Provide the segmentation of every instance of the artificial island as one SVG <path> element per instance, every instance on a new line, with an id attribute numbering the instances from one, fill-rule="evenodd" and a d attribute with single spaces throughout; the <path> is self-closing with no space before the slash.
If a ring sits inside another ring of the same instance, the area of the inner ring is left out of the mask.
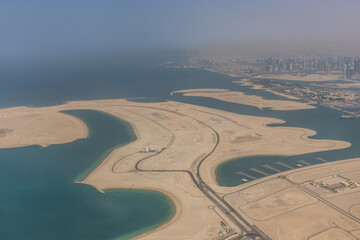
<path id="1" fill-rule="evenodd" d="M 121 99 L 111 100 L 72 101 L 58 106 L 33 108 L 21 107 L 9 108 L 0 110 L 1 135 L 0 148 L 36 145 L 46 146 L 74 141 L 88 136 L 88 129 L 82 121 L 62 112 L 66 110 L 87 109 L 105 112 L 130 123 L 136 135 L 136 140 L 109 153 L 103 161 L 80 182 L 92 186 L 102 193 L 107 189 L 148 189 L 161 192 L 171 198 L 176 208 L 174 216 L 162 226 L 137 236 L 138 239 L 322 239 L 355 239 L 360 236 L 360 209 L 356 199 L 360 193 L 358 174 L 360 170 L 360 159 L 355 159 L 312 166 L 304 160 L 297 162 L 300 167 L 295 169 L 280 160 L 275 164 L 263 164 L 237 173 L 244 183 L 240 185 L 229 187 L 218 185 L 215 168 L 226 161 L 242 157 L 263 155 L 286 156 L 349 148 L 351 143 L 344 141 L 309 138 L 317 133 L 310 129 L 270 125 L 284 123 L 282 119 L 243 115 L 206 107 L 173 101 L 153 103 L 136 102 Z M 200 96 L 252 106 L 280 111 L 291 111 L 316 108 L 307 103 L 290 100 L 271 100 L 225 89 L 189 89 L 170 93 L 188 96 Z M 276 173 L 271 175 L 265 170 L 272 169 Z M 285 172 L 277 169 L 281 167 L 289 168 Z M 256 179 L 259 174 L 262 178 Z"/>

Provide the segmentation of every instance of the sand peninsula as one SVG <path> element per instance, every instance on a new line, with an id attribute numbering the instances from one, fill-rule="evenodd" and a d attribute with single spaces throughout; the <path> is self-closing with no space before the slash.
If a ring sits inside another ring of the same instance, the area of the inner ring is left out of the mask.
<path id="1" fill-rule="evenodd" d="M 317 107 L 310 105 L 306 103 L 299 102 L 286 100 L 268 100 L 256 95 L 249 95 L 242 92 L 236 91 L 231 91 L 224 89 L 191 89 L 185 90 L 175 91 L 170 94 L 181 93 L 185 96 L 192 96 L 214 98 L 222 101 L 242 104 L 256 107 L 260 109 L 267 108 L 274 110 L 295 110 L 312 109 Z"/>
<path id="2" fill-rule="evenodd" d="M 64 110 L 79 109 L 89 109 L 103 111 L 129 122 L 133 127 L 137 136 L 137 140 L 115 150 L 93 171 L 81 182 L 93 186 L 100 191 L 117 188 L 130 189 L 150 189 L 162 192 L 171 198 L 176 206 L 176 214 L 170 221 L 156 229 L 138 236 L 139 239 L 226 239 L 222 237 L 238 234 L 242 235 L 253 232 L 261 234 L 253 225 L 255 221 L 247 217 L 241 219 L 242 213 L 238 209 L 233 208 L 221 199 L 226 195 L 243 188 L 243 186 L 229 188 L 217 186 L 213 172 L 217 165 L 227 160 L 243 156 L 260 155 L 292 155 L 346 148 L 351 144 L 347 142 L 341 141 L 309 139 L 315 132 L 308 129 L 285 127 L 268 127 L 267 124 L 282 123 L 280 119 L 242 115 L 194 105 L 176 102 L 144 103 L 137 103 L 121 100 L 75 101 L 56 106 L 35 108 L 19 107 L 0 110 L 1 122 L 4 129 L 0 137 L 0 147 L 12 147 L 36 144 L 47 146 L 52 144 L 69 142 L 87 136 L 87 129 L 80 120 L 59 112 Z M 261 98 L 255 100 L 262 106 L 282 108 L 278 105 L 289 106 L 290 102 L 270 102 Z M 158 146 L 155 152 L 140 152 L 143 147 L 150 145 Z"/>
<path id="3" fill-rule="evenodd" d="M 342 76 L 340 75 L 333 75 L 315 74 L 311 74 L 302 76 L 287 74 L 266 74 L 262 75 L 258 75 L 253 77 L 253 78 L 266 79 L 274 79 L 291 81 L 295 81 L 314 82 L 332 81 L 336 81 L 340 79 L 341 79 Z"/>

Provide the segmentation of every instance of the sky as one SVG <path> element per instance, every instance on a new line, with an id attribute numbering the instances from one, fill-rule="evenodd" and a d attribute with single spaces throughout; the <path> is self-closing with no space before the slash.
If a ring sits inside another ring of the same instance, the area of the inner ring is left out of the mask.
<path id="1" fill-rule="evenodd" d="M 355 52 L 359 51 L 360 33 L 359 29 L 360 17 L 360 1 L 356 0 L 218 0 L 74 0 L 0 0 L 0 58 L 17 58 L 39 56 L 82 54 L 104 52 L 117 52 L 177 49 L 202 49 L 221 48 L 227 46 L 259 52 L 271 49 L 284 50 L 290 52 L 296 50 L 307 50 L 311 52 L 315 49 Z"/>

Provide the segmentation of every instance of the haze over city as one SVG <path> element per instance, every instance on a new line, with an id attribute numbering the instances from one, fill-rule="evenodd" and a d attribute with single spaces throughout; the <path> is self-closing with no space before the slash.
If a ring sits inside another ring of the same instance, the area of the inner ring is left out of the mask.
<path id="1" fill-rule="evenodd" d="M 312 1 L 308 0 L 240 1 L 235 0 L 221 1 L 206 0 L 192 1 L 167 1 L 163 0 L 145 1 L 73 1 L 69 0 L 59 1 L 36 0 L 32 1 L 18 0 L 2 0 L 0 4 L 0 28 L 1 32 L 0 45 L 1 58 L 14 58 L 97 53 L 102 52 L 183 49 L 217 49 L 221 52 L 258 55 L 283 54 L 307 54 L 317 52 L 324 54 L 354 54 L 359 53 L 360 34 L 356 27 L 360 19 L 358 12 L 360 2 L 355 0 L 344 1 L 326 0 Z"/>
<path id="2" fill-rule="evenodd" d="M 189 240 L 360 240 L 360 34 L 358 30 L 360 1 L 309 0 L 51 0 L 0 0 L 0 240 L 121 240 L 130 239 L 153 240 L 164 239 Z"/>

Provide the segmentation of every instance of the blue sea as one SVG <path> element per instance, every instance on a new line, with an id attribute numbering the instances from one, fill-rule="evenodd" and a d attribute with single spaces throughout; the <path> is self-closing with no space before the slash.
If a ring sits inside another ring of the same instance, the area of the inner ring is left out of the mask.
<path id="1" fill-rule="evenodd" d="M 253 156 L 237 159 L 230 159 L 216 168 L 217 181 L 222 186 L 234 186 L 244 183 L 238 172 L 244 172 L 261 179 L 262 174 L 252 172 L 250 168 L 256 168 L 268 174 L 277 173 L 263 166 L 266 164 L 282 171 L 305 166 L 304 161 L 310 165 L 360 156 L 360 125 L 359 119 L 339 119 L 341 112 L 328 108 L 319 106 L 315 109 L 292 111 L 259 110 L 258 108 L 201 97 L 185 97 L 180 94 L 170 95 L 169 93 L 176 90 L 198 88 L 222 88 L 241 91 L 271 99 L 285 99 L 271 93 L 232 83 L 239 79 L 216 73 L 198 69 L 168 68 L 159 64 L 172 60 L 183 60 L 186 56 L 169 55 L 162 53 L 147 54 L 107 55 L 29 61 L 0 63 L 0 107 L 27 106 L 50 106 L 73 100 L 103 99 L 145 97 L 145 101 L 179 101 L 247 115 L 273 117 L 287 121 L 280 126 L 292 126 L 308 128 L 319 132 L 312 138 L 344 140 L 353 143 L 350 148 L 339 150 L 287 157 L 281 156 Z M 0 239 L 10 240 L 27 239 L 31 240 L 54 239 L 95 239 L 125 239 L 158 226 L 171 218 L 175 211 L 173 203 L 164 195 L 155 191 L 114 189 L 101 193 L 90 186 L 74 183 L 76 179 L 85 175 L 104 158 L 108 152 L 135 139 L 133 131 L 127 123 L 104 113 L 85 109 L 65 112 L 84 121 L 90 130 L 90 134 L 88 138 L 65 144 L 54 145 L 44 148 L 33 146 L 0 150 L 0 182 L 2 191 L 0 197 Z"/>

